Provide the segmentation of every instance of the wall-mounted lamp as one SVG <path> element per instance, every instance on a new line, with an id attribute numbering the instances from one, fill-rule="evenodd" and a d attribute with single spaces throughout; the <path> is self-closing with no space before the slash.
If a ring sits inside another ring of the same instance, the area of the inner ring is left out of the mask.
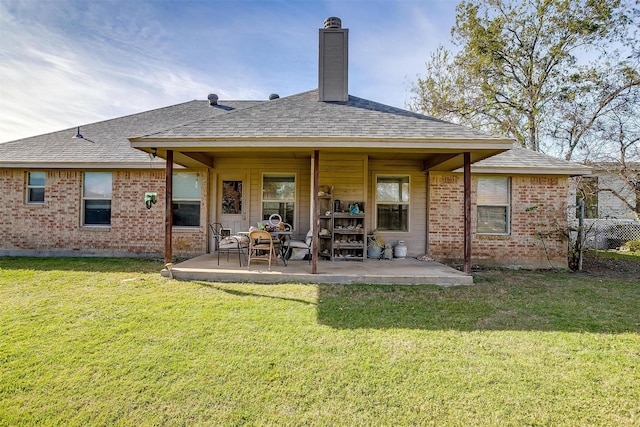
<path id="1" fill-rule="evenodd" d="M 147 209 L 151 209 L 152 205 L 157 203 L 157 192 L 146 192 L 144 198 L 145 205 Z"/>
<path id="2" fill-rule="evenodd" d="M 155 148 L 151 148 L 150 156 L 153 158 L 156 158 L 157 156 L 157 148 L 153 147 Z"/>

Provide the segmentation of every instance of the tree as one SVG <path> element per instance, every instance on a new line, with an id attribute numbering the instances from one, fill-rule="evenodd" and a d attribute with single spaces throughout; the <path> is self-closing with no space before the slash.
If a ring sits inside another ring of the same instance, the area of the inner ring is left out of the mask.
<path id="1" fill-rule="evenodd" d="M 634 128 L 619 121 L 622 114 L 637 114 L 640 107 L 640 74 L 632 56 L 627 59 L 619 59 L 619 52 L 607 53 L 608 60 L 605 64 L 600 63 L 580 67 L 564 81 L 556 97 L 552 98 L 550 112 L 551 118 L 548 122 L 548 130 L 545 151 L 564 156 L 565 160 L 572 160 L 578 153 L 578 158 L 584 162 L 593 161 L 608 156 L 607 149 L 612 147 L 617 150 L 619 138 L 608 133 L 611 127 L 624 131 L 633 132 Z M 614 144 L 602 144 L 603 140 Z"/>
<path id="2" fill-rule="evenodd" d="M 637 9 L 623 0 L 463 0 L 457 7 L 456 23 L 452 29 L 453 42 L 461 49 L 455 54 L 441 46 L 426 63 L 427 75 L 418 78 L 411 90 L 413 94 L 408 107 L 433 116 L 513 137 L 523 147 L 538 151 L 551 129 L 557 128 L 556 136 L 569 125 L 554 126 L 553 122 L 564 117 L 558 110 L 558 96 L 580 89 L 579 82 L 590 74 L 595 84 L 601 78 L 602 68 L 608 70 L 601 54 L 606 56 L 614 44 L 623 42 L 628 35 Z M 629 60 L 615 64 L 615 69 L 636 71 L 631 83 L 631 87 L 638 87 L 637 70 Z M 586 56 L 602 66 L 583 67 L 578 60 L 578 56 Z M 579 134 L 574 130 L 570 144 L 580 145 L 574 139 Z M 618 97 L 614 90 L 601 93 Z"/>
<path id="3" fill-rule="evenodd" d="M 637 69 L 629 67 L 622 61 L 622 67 L 599 71 L 592 68 L 590 72 L 582 72 L 571 85 L 567 86 L 553 102 L 557 116 L 551 132 L 550 143 L 556 143 L 557 152 L 564 154 L 565 159 L 571 160 L 577 156 L 582 162 L 596 166 L 600 171 L 618 178 L 622 186 L 600 185 L 594 190 L 587 186 L 585 198 L 597 197 L 597 192 L 609 192 L 621 201 L 635 214 L 636 218 L 640 218 L 640 87 L 639 83 L 640 79 Z M 590 190 L 596 191 L 592 194 L 588 194 Z"/>
<path id="4" fill-rule="evenodd" d="M 599 192 L 609 192 L 622 202 L 631 211 L 635 214 L 636 219 L 640 219 L 640 161 L 636 160 L 640 158 L 640 108 L 630 109 L 625 108 L 616 111 L 599 132 L 603 141 L 609 141 L 611 146 L 617 148 L 617 152 L 607 153 L 610 161 L 599 163 L 600 167 L 605 167 L 607 172 L 617 176 L 623 184 L 621 188 L 606 187 L 598 188 Z"/>

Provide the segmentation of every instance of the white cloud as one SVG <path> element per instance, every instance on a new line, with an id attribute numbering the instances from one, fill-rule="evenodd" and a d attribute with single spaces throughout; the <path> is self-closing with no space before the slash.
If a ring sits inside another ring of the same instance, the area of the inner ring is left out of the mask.
<path id="1" fill-rule="evenodd" d="M 127 37 L 127 30 L 114 30 L 114 39 L 107 39 L 103 31 L 97 31 L 92 23 L 88 24 L 95 32 L 82 33 L 62 32 L 54 23 L 46 20 L 42 23 L 33 17 L 17 19 L 3 7 L 2 14 L 3 39 L 0 52 L 0 142 L 57 130 L 196 98 L 205 99 L 208 89 L 204 81 L 199 81 L 178 64 L 173 64 L 168 56 L 162 54 L 163 47 L 154 40 L 145 45 L 136 32 Z M 138 37 L 138 43 L 128 44 L 126 40 Z"/>
<path id="2" fill-rule="evenodd" d="M 433 2 L 373 2 L 370 8 L 367 2 L 144 2 L 55 0 L 43 2 L 0 1 L 0 141 L 22 138 L 195 99 L 206 99 L 207 93 L 217 93 L 221 99 L 266 99 L 272 91 L 284 96 L 317 87 L 317 31 L 327 16 L 341 16 L 345 27 L 350 28 L 350 93 L 397 106 L 403 106 L 406 95 L 407 80 L 421 72 L 429 52 L 446 37 L 452 22 L 440 22 L 437 14 L 429 14 L 435 7 Z M 436 2 L 443 9 L 448 2 Z"/>

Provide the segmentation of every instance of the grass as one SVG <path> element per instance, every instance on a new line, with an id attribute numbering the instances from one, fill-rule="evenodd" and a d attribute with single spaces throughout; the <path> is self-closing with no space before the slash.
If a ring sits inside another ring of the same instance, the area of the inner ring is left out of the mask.
<path id="1" fill-rule="evenodd" d="M 640 251 L 629 251 L 607 250 L 599 250 L 597 251 L 588 251 L 587 253 L 593 256 L 612 259 L 621 260 L 632 261 L 640 263 Z"/>
<path id="2" fill-rule="evenodd" d="M 472 287 L 333 285 L 269 285 L 181 282 L 158 277 L 159 262 L 139 260 L 0 258 L 0 426 L 55 425 L 76 426 L 99 425 L 394 425 L 595 425 L 628 426 L 640 424 L 640 286 L 632 280 L 615 280 L 574 273 L 481 271 Z"/>

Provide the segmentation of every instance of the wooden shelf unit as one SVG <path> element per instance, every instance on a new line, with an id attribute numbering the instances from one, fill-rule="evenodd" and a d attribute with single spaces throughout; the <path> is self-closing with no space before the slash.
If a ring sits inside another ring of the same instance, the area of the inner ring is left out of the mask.
<path id="1" fill-rule="evenodd" d="M 350 206 L 357 203 L 361 210 L 364 206 L 362 202 L 340 202 L 336 212 L 332 195 L 331 194 L 318 195 L 318 215 L 319 219 L 318 252 L 319 260 L 362 261 L 366 260 L 366 234 L 364 229 L 365 223 L 365 213 L 352 214 L 348 213 Z"/>
<path id="2" fill-rule="evenodd" d="M 343 261 L 364 261 L 366 252 L 366 236 L 364 228 L 365 220 L 365 213 L 358 214 L 340 213 L 333 212 L 333 218 L 332 237 L 331 242 L 332 246 L 331 259 Z"/>
<path id="3" fill-rule="evenodd" d="M 324 195 L 322 196 L 318 196 L 319 231 L 318 241 L 319 245 L 318 250 L 319 259 L 330 260 L 332 251 L 331 240 L 332 235 L 331 230 L 333 226 L 332 220 L 333 218 L 333 199 L 331 195 Z"/>

